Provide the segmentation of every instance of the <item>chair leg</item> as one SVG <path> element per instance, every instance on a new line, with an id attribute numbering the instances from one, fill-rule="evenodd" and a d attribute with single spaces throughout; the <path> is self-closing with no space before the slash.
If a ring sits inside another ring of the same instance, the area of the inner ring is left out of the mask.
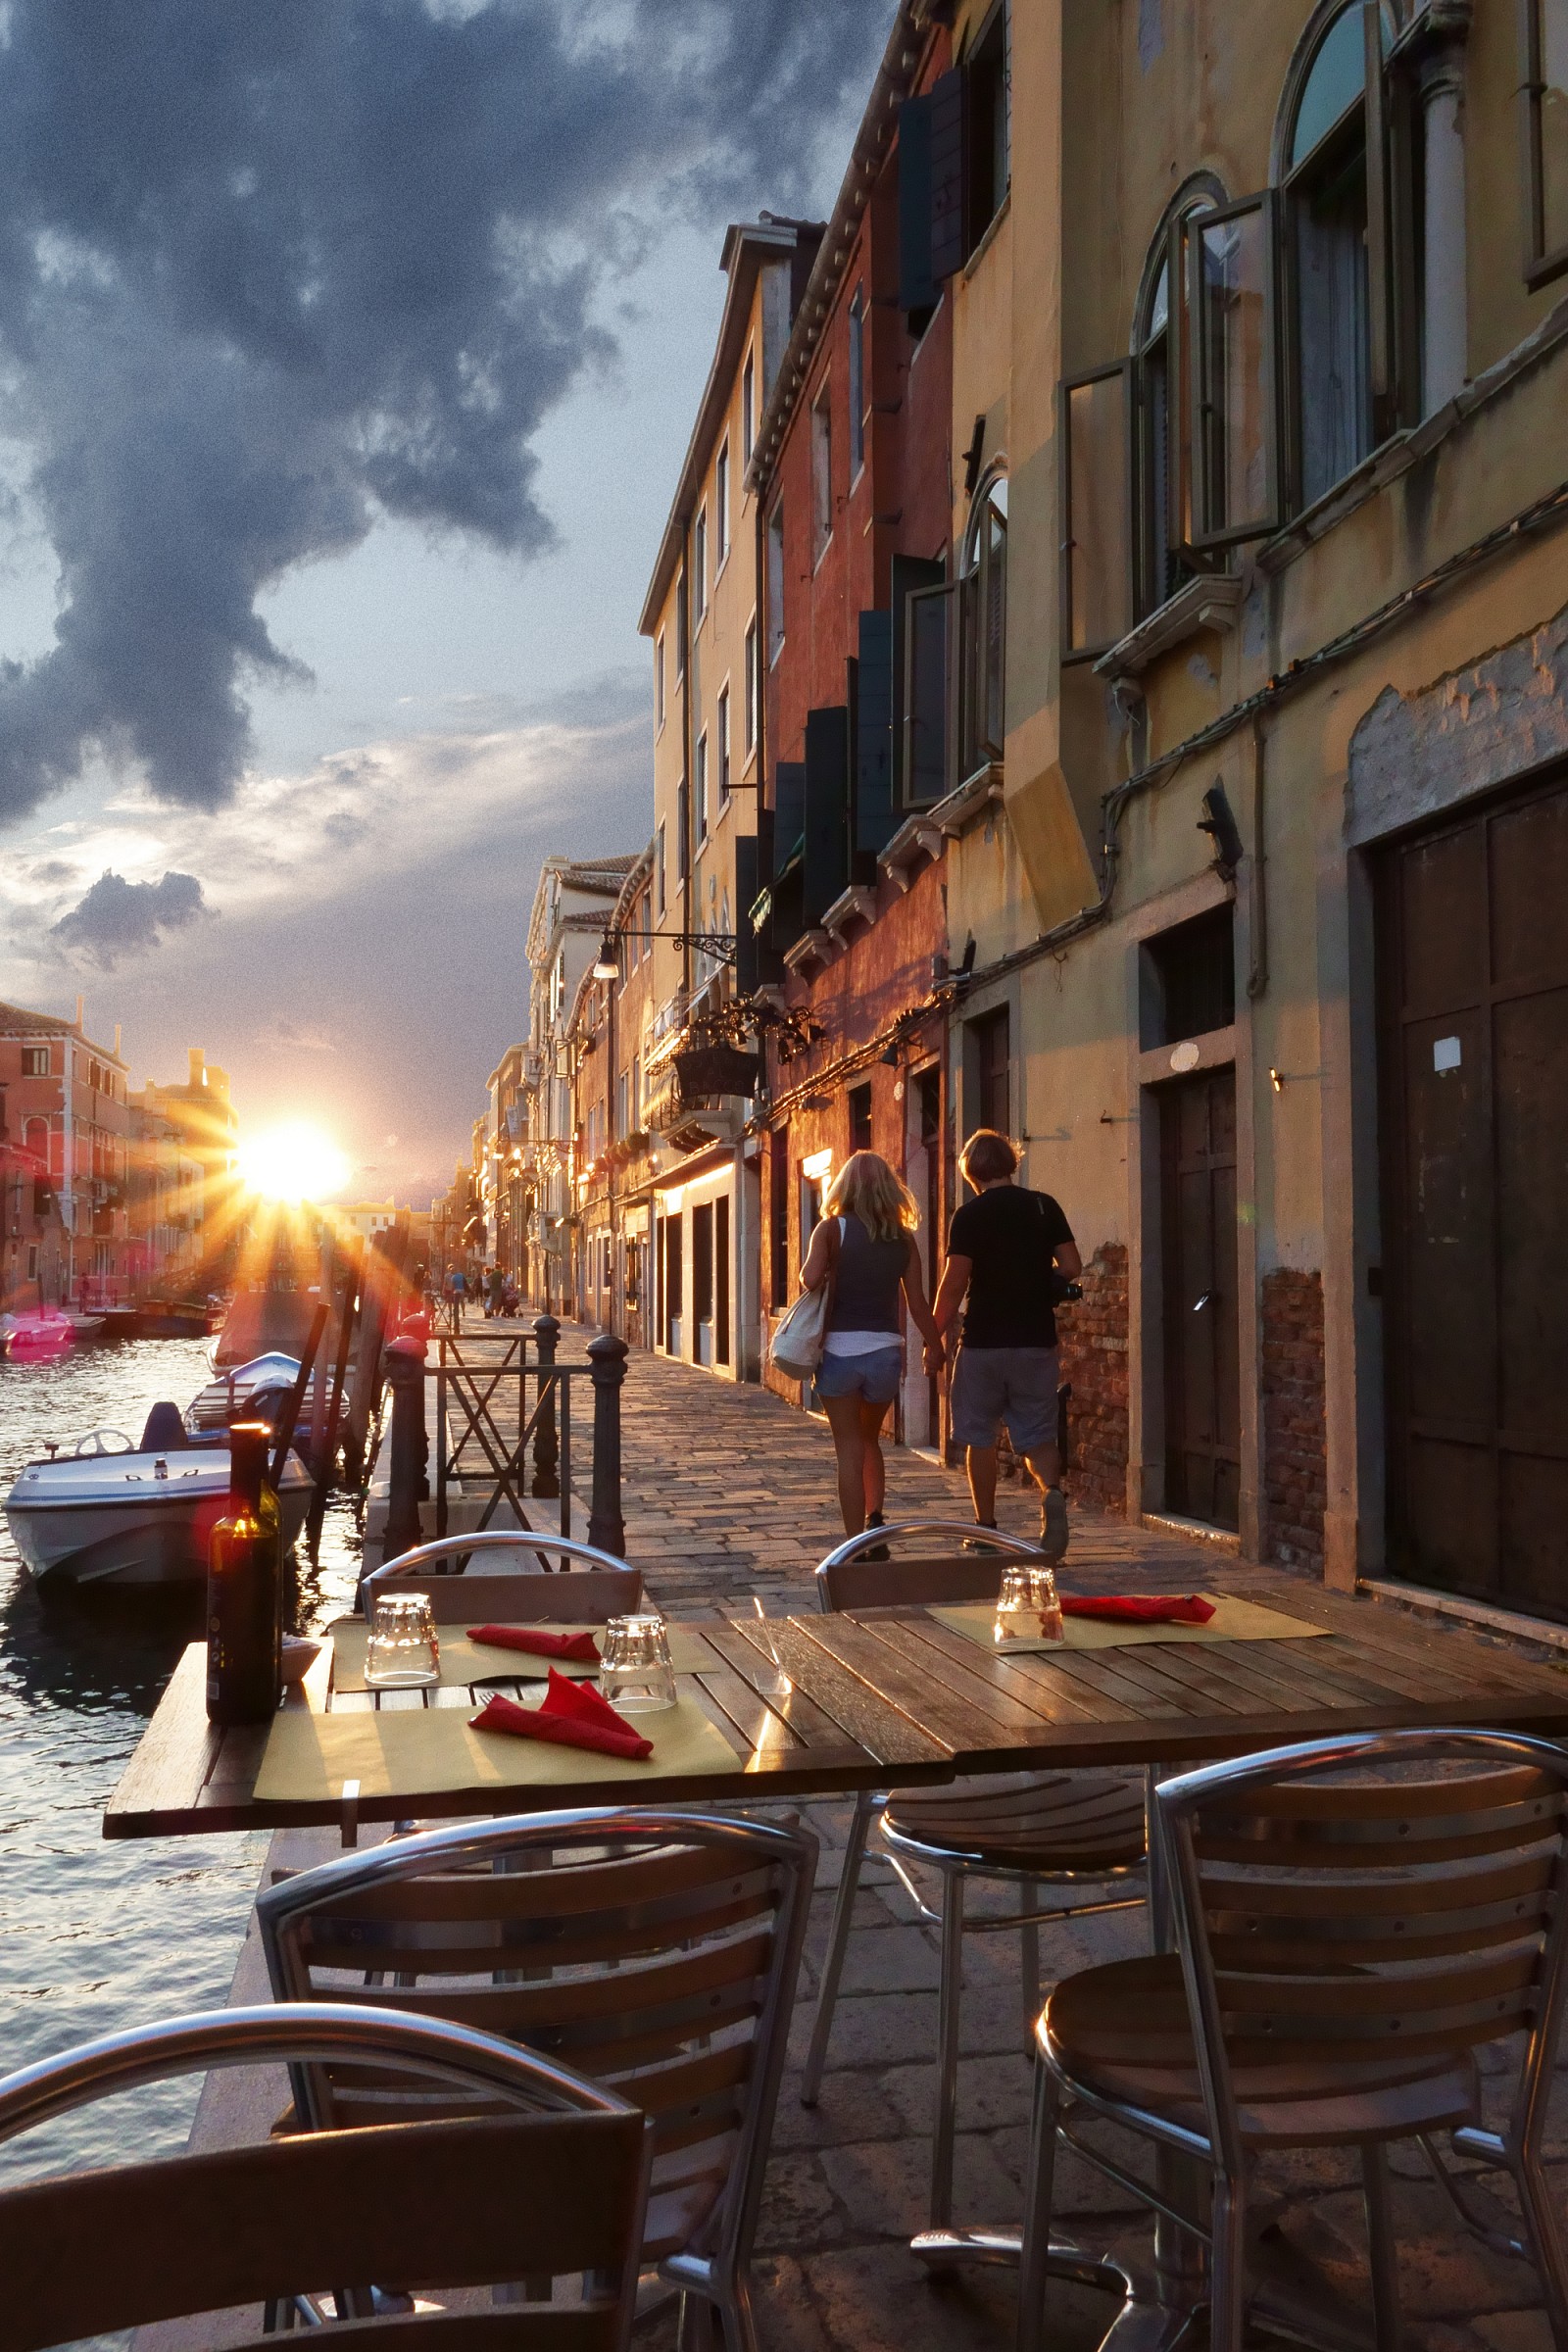
<path id="1" fill-rule="evenodd" d="M 1215 2175 L 1211 2222 L 1210 2352 L 1243 2352 L 1246 2298 L 1246 2182 L 1241 2180 Z"/>
<path id="2" fill-rule="evenodd" d="M 876 1809 L 873 1795 L 863 1792 L 858 1795 L 841 1867 L 828 1944 L 819 1986 L 817 2013 L 808 2052 L 801 2092 L 802 2104 L 810 2107 L 817 2101 L 867 1836 Z"/>
<path id="3" fill-rule="evenodd" d="M 1053 2214 L 1054 2165 L 1059 2108 L 1058 2087 L 1044 2059 L 1037 2061 L 1021 2246 L 1016 2352 L 1040 2352 L 1044 2331 L 1044 2308 Z"/>
<path id="4" fill-rule="evenodd" d="M 717 2305 L 717 2315 L 724 2352 L 759 2352 L 748 2279 L 744 2272 L 735 2280 L 730 2290 L 722 2296 Z"/>
<path id="5" fill-rule="evenodd" d="M 936 2101 L 933 2136 L 929 2227 L 942 2228 L 952 2221 L 954 2160 L 960 2012 L 961 2008 L 964 1884 L 961 1872 L 944 1871 Z"/>
<path id="6" fill-rule="evenodd" d="M 1037 1924 L 1028 1924 L 1020 1930 L 1022 1990 L 1024 2009 L 1025 2048 L 1032 2053 L 1035 2047 L 1035 2029 L 1041 2006 L 1040 1988 L 1039 1929 Z M 1020 1884 L 1019 1910 L 1026 1915 L 1038 1909 L 1038 1887 L 1034 1882 L 1026 1881 Z"/>
<path id="7" fill-rule="evenodd" d="M 1557 2352 L 1568 2352 L 1568 2258 L 1554 2201 L 1542 2167 L 1538 2151 L 1524 2153 L 1512 2171 L 1543 2288 L 1543 2297 Z"/>
<path id="8" fill-rule="evenodd" d="M 1401 2327 L 1396 2237 L 1394 2225 L 1387 2147 L 1381 2143 L 1368 2143 L 1362 2150 L 1363 2188 L 1367 2222 L 1375 2344 L 1378 2352 L 1399 2352 Z"/>

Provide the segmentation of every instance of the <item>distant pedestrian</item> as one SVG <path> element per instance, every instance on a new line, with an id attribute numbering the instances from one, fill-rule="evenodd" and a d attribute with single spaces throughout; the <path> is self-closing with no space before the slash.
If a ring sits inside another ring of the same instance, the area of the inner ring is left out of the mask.
<path id="1" fill-rule="evenodd" d="M 499 1318 L 504 1298 L 505 1278 L 503 1271 L 498 1267 L 491 1267 L 488 1278 L 488 1294 L 487 1314 L 493 1318 Z"/>
<path id="2" fill-rule="evenodd" d="M 888 1408 L 897 1395 L 904 1367 L 899 1294 L 930 1348 L 940 1344 L 924 1291 L 919 1253 L 914 1238 L 919 1218 L 913 1199 L 885 1158 L 865 1150 L 851 1155 L 830 1188 L 801 1274 L 802 1290 L 812 1291 L 831 1279 L 833 1290 L 815 1393 L 824 1406 L 835 1445 L 840 1506 L 847 1534 L 884 1525 L 885 1468 L 878 1441 Z"/>
<path id="3" fill-rule="evenodd" d="M 1004 1423 L 1014 1451 L 1024 1459 L 1042 1494 L 1040 1547 L 1049 1559 L 1059 1560 L 1067 1549 L 1068 1532 L 1058 1441 L 1058 1367 L 1054 1306 L 1061 1277 L 1071 1281 L 1083 1268 L 1064 1211 L 1051 1195 L 1029 1191 L 1015 1183 L 1018 1156 L 1009 1140 L 993 1130 L 978 1130 L 960 1152 L 959 1167 L 977 1197 L 959 1205 L 951 1222 L 947 1260 L 933 1308 L 937 1337 L 926 1346 L 926 1371 L 934 1377 L 943 1366 L 946 1335 L 964 1307 L 962 1338 L 951 1381 L 952 1435 L 966 1447 L 967 1475 L 977 1524 L 996 1527 L 997 1445 Z"/>
<path id="4" fill-rule="evenodd" d="M 516 1283 L 510 1276 L 506 1281 L 504 1293 L 504 1313 L 509 1318 L 514 1318 L 517 1314 L 519 1302 L 519 1295 Z"/>

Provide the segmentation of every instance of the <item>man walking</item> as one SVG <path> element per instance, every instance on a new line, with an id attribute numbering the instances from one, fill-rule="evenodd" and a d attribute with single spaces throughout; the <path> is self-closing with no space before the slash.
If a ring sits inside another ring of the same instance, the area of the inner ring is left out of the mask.
<path id="1" fill-rule="evenodd" d="M 1017 1153 L 1008 1139 L 994 1130 L 979 1130 L 968 1139 L 959 1157 L 960 1171 L 977 1196 L 956 1209 L 950 1228 L 947 1261 L 933 1309 L 939 1338 L 925 1347 L 925 1372 L 934 1378 L 944 1363 L 947 1334 L 965 1306 L 962 1339 L 953 1373 L 951 1396 L 953 1436 L 966 1447 L 967 1477 L 978 1525 L 996 1527 L 997 1441 L 1002 1425 L 1042 1492 L 1041 1549 L 1053 1562 L 1064 1556 L 1069 1539 L 1057 1435 L 1057 1360 L 1054 1275 L 1074 1279 L 1083 1263 L 1063 1211 L 1054 1197 L 1025 1190 L 1016 1183 Z"/>

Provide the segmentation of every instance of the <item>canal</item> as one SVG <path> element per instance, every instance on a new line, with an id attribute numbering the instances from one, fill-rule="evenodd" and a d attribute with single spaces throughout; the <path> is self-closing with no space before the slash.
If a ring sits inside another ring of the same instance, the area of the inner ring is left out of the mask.
<path id="1" fill-rule="evenodd" d="M 159 1597 L 97 1595 L 61 1604 L 43 1603 L 0 1522 L 0 2073 L 117 2029 L 219 2003 L 224 1998 L 267 1845 L 264 1837 L 230 1837 L 109 1844 L 101 1838 L 101 1809 L 146 1726 L 184 1643 L 200 1629 L 191 1610 Z M 24 1462 L 97 1426 L 138 1436 L 151 1403 L 168 1396 L 183 1408 L 210 1377 L 205 1343 L 177 1339 L 78 1348 L 56 1366 L 0 1366 L 0 1493 L 8 1492 Z M 318 1565 L 303 1562 L 292 1621 L 303 1632 L 324 1623 L 352 1601 L 360 1546 L 350 1505 L 338 1500 L 328 1509 Z M 140 2155 L 164 2153 L 182 2144 L 195 2098 L 194 2084 L 121 2102 Z M 67 2122 L 28 2137 L 26 2153 L 0 2148 L 0 2173 L 84 2157 L 104 2142 L 89 2125 Z"/>

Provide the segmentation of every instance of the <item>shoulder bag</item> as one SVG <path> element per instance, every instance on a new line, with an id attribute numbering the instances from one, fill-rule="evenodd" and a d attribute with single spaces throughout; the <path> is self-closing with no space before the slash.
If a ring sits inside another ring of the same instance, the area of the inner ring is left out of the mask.
<path id="1" fill-rule="evenodd" d="M 774 1334 L 768 1350 L 772 1368 L 784 1377 L 806 1381 L 815 1373 L 821 1363 L 832 1300 L 839 1247 L 837 1219 L 829 1247 L 830 1263 L 826 1279 L 814 1290 L 804 1293 L 787 1311 Z"/>

